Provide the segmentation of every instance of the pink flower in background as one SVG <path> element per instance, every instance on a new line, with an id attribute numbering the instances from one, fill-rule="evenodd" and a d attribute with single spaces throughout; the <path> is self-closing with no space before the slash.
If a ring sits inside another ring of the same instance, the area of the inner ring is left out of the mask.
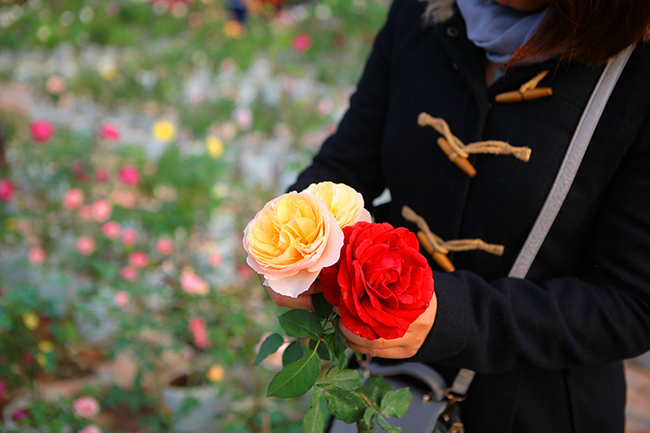
<path id="1" fill-rule="evenodd" d="M 233 111 L 232 115 L 239 128 L 243 130 L 248 130 L 252 126 L 253 120 L 251 111 L 247 108 L 238 108 Z"/>
<path id="2" fill-rule="evenodd" d="M 72 161 L 71 166 L 71 170 L 76 174 L 81 174 L 85 172 L 85 165 L 83 161 L 77 159 L 77 160 Z"/>
<path id="3" fill-rule="evenodd" d="M 77 239 L 76 243 L 76 247 L 79 252 L 84 255 L 91 255 L 95 251 L 96 247 L 96 243 L 94 239 L 88 236 L 82 236 Z"/>
<path id="4" fill-rule="evenodd" d="M 94 177 L 98 182 L 104 182 L 108 181 L 109 178 L 109 174 L 107 170 L 100 168 L 96 170 Z"/>
<path id="5" fill-rule="evenodd" d="M 83 204 L 84 200 L 84 194 L 82 190 L 78 188 L 72 188 L 65 193 L 63 197 L 62 202 L 63 206 L 69 209 L 74 209 L 79 207 Z"/>
<path id="6" fill-rule="evenodd" d="M 295 37 L 292 44 L 294 51 L 302 53 L 307 51 L 311 47 L 312 41 L 311 37 L 306 34 L 300 34 Z"/>
<path id="7" fill-rule="evenodd" d="M 79 209 L 78 213 L 79 217 L 85 221 L 89 221 L 93 220 L 93 215 L 92 206 L 90 205 L 84 205 Z"/>
<path id="8" fill-rule="evenodd" d="M 136 230 L 131 228 L 126 228 L 122 233 L 122 240 L 125 245 L 133 245 L 137 242 L 138 238 L 138 234 Z"/>
<path id="9" fill-rule="evenodd" d="M 92 205 L 92 213 L 95 220 L 101 222 L 105 221 L 109 219 L 112 212 L 112 205 L 106 200 L 101 199 L 93 202 Z"/>
<path id="10" fill-rule="evenodd" d="M 115 293 L 114 298 L 114 302 L 118 307 L 122 308 L 126 307 L 129 304 L 130 300 L 130 296 L 127 292 L 122 290 Z"/>
<path id="11" fill-rule="evenodd" d="M 28 260 L 31 264 L 36 265 L 41 265 L 45 261 L 46 257 L 46 252 L 44 248 L 40 246 L 36 246 L 29 249 L 27 255 Z"/>
<path id="12" fill-rule="evenodd" d="M 103 432 L 100 427 L 99 427 L 95 425 L 88 425 L 79 431 L 78 433 L 103 433 Z"/>
<path id="13" fill-rule="evenodd" d="M 334 107 L 333 101 L 329 98 L 323 98 L 318 102 L 317 109 L 318 114 L 323 116 L 326 115 L 331 112 Z"/>
<path id="14" fill-rule="evenodd" d="M 20 421 L 28 417 L 29 417 L 29 410 L 27 409 L 18 409 L 12 413 L 11 418 L 14 421 Z"/>
<path id="15" fill-rule="evenodd" d="M 207 349 L 210 345 L 208 339 L 208 334 L 207 329 L 205 323 L 202 319 L 198 318 L 194 318 L 189 321 L 188 329 L 192 332 L 193 336 L 193 342 L 198 348 L 203 349 Z"/>
<path id="16" fill-rule="evenodd" d="M 91 397 L 80 397 L 73 402 L 73 411 L 76 416 L 84 418 L 90 418 L 95 416 L 99 413 L 100 407 L 98 402 L 95 398 Z"/>
<path id="17" fill-rule="evenodd" d="M 126 280 L 132 282 L 136 280 L 138 276 L 138 274 L 137 270 L 131 267 L 123 267 L 120 272 L 120 276 Z"/>
<path id="18" fill-rule="evenodd" d="M 158 240 L 156 245 L 157 249 L 160 253 L 164 255 L 168 255 L 172 253 L 174 250 L 175 246 L 173 241 L 168 238 L 165 238 L 165 237 Z"/>
<path id="19" fill-rule="evenodd" d="M 181 285 L 183 290 L 187 293 L 195 293 L 200 295 L 204 295 L 208 293 L 209 289 L 208 283 L 192 273 L 186 272 L 181 275 Z"/>
<path id="20" fill-rule="evenodd" d="M 135 268 L 143 268 L 147 266 L 149 262 L 149 258 L 147 254 L 143 252 L 138 251 L 132 252 L 129 257 L 129 264 Z"/>
<path id="21" fill-rule="evenodd" d="M 46 87 L 47 91 L 53 95 L 61 95 L 65 91 L 66 85 L 65 79 L 58 75 L 53 75 L 48 78 L 46 83 Z"/>
<path id="22" fill-rule="evenodd" d="M 50 121 L 46 120 L 36 120 L 31 122 L 30 127 L 30 133 L 33 140 L 40 143 L 44 143 L 48 141 L 53 135 L 55 131 L 55 127 Z"/>
<path id="23" fill-rule="evenodd" d="M 4 399 L 6 396 L 6 382 L 3 378 L 1 381 L 0 379 L 0 401 L 4 400 Z"/>
<path id="24" fill-rule="evenodd" d="M 121 228 L 120 224 L 114 221 L 107 221 L 102 227 L 102 231 L 105 236 L 111 239 L 115 239 L 120 236 Z"/>
<path id="25" fill-rule="evenodd" d="M 243 278 L 248 278 L 252 276 L 253 275 L 253 271 L 250 267 L 245 265 L 240 265 L 237 269 L 238 274 Z"/>
<path id="26" fill-rule="evenodd" d="M 119 171 L 119 178 L 121 182 L 127 185 L 137 185 L 140 180 L 140 173 L 136 166 L 127 165 L 122 167 Z"/>
<path id="27" fill-rule="evenodd" d="M 108 141 L 113 141 L 117 142 L 120 138 L 120 133 L 118 128 L 116 124 L 110 123 L 103 123 L 99 128 L 99 133 L 101 138 Z"/>
<path id="28" fill-rule="evenodd" d="M 7 202 L 11 199 L 15 191 L 15 185 L 10 180 L 6 179 L 0 179 L 0 201 Z"/>
<path id="29" fill-rule="evenodd" d="M 221 254 L 217 252 L 213 253 L 212 253 L 210 257 L 210 264 L 215 267 L 220 265 L 223 261 L 223 258 Z"/>

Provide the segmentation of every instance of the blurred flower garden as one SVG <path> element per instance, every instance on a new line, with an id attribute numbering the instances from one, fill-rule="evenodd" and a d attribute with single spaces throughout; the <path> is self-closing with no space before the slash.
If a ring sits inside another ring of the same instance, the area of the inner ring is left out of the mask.
<path id="1" fill-rule="evenodd" d="M 300 432 L 308 401 L 265 398 L 266 387 L 283 360 L 271 357 L 255 368 L 256 349 L 265 333 L 278 331 L 278 311 L 246 264 L 240 237 L 245 225 L 264 204 L 287 187 L 340 117 L 389 4 L 387 0 L 324 0 L 303 2 L 218 0 L 36 0 L 22 1 L 0 0 L 0 407 L 2 432 Z"/>

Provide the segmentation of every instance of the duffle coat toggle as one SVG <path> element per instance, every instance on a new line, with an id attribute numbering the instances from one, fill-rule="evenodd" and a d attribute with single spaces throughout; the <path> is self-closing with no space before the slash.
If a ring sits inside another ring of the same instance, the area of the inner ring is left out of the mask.
<path id="1" fill-rule="evenodd" d="M 448 253 L 454 251 L 462 251 L 481 250 L 499 256 L 503 255 L 504 249 L 504 245 L 489 244 L 480 239 L 462 239 L 447 241 L 443 240 L 432 232 L 424 219 L 407 206 L 402 206 L 402 215 L 406 220 L 416 224 L 419 230 L 417 236 L 421 244 L 443 270 L 447 272 L 451 272 L 455 271 L 455 267 L 447 256 Z"/>
<path id="2" fill-rule="evenodd" d="M 464 172 L 471 177 L 476 176 L 476 171 L 472 164 L 467 159 L 470 154 L 482 153 L 508 155 L 512 155 L 521 160 L 526 162 L 530 159 L 531 151 L 530 147 L 518 147 L 512 146 L 506 142 L 493 140 L 476 142 L 466 145 L 451 132 L 447 123 L 442 118 L 435 118 L 424 112 L 418 115 L 418 124 L 421 126 L 430 126 L 437 130 L 443 137 L 439 137 L 437 141 L 439 146 L 452 162 L 453 162 Z"/>
<path id="3" fill-rule="evenodd" d="M 548 87 L 537 87 L 540 81 L 550 72 L 548 70 L 540 73 L 532 79 L 525 83 L 517 90 L 503 93 L 496 95 L 495 100 L 498 103 L 508 103 L 525 101 L 539 99 L 553 95 L 552 88 Z"/>

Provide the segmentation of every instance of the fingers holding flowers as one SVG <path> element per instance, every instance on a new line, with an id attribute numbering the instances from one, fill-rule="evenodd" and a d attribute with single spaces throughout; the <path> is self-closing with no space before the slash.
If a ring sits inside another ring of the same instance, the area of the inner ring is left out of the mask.
<path id="1" fill-rule="evenodd" d="M 339 327 L 346 340 L 348 347 L 354 351 L 374 357 L 390 359 L 405 359 L 416 355 L 426 339 L 434 324 L 437 310 L 437 298 L 434 294 L 426 311 L 411 324 L 403 337 L 392 339 L 368 339 L 354 333 L 347 328 L 343 322 L 339 322 Z"/>
<path id="2" fill-rule="evenodd" d="M 320 285 L 317 280 L 307 291 L 302 293 L 295 298 L 288 296 L 282 295 L 276 292 L 270 287 L 267 285 L 264 286 L 271 298 L 278 306 L 297 309 L 313 311 L 314 309 L 312 302 L 311 295 L 317 293 L 321 292 Z"/>

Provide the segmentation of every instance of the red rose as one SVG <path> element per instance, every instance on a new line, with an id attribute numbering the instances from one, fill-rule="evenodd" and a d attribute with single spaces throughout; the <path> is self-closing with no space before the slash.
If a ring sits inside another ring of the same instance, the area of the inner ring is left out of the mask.
<path id="1" fill-rule="evenodd" d="M 418 252 L 419 244 L 416 235 L 405 228 L 394 228 L 389 224 L 359 222 L 354 225 L 343 228 L 345 238 L 339 262 L 335 265 L 322 270 L 320 277 L 322 290 L 328 302 L 338 308 L 343 323 L 351 332 L 369 339 L 393 339 L 403 337 L 410 324 L 426 311 L 433 296 L 434 286 L 431 270 L 426 259 Z"/>

